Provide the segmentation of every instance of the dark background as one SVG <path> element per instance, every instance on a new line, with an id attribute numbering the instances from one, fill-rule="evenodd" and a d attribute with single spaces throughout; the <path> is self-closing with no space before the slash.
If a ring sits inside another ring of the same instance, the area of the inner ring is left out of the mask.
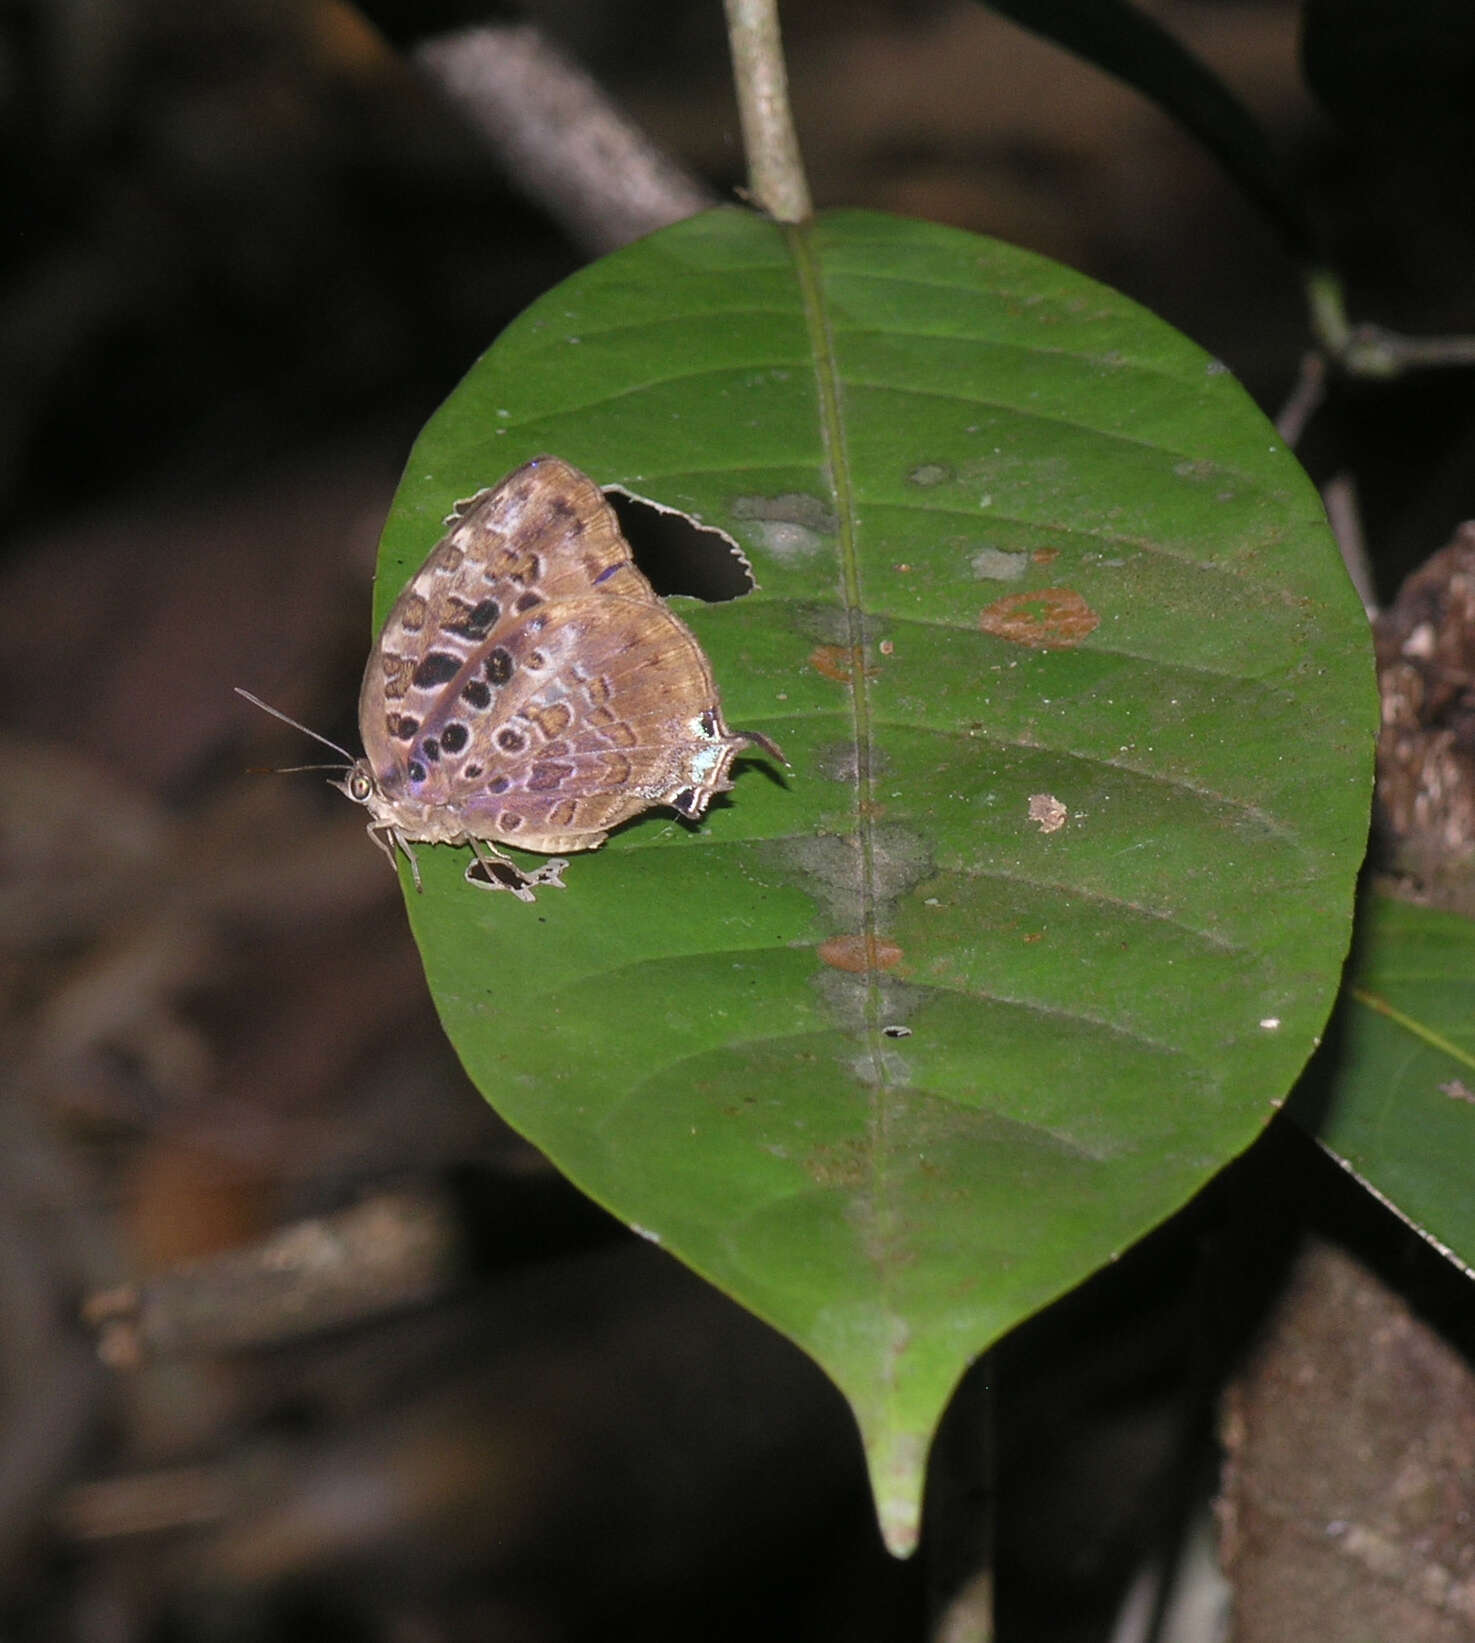
<path id="1" fill-rule="evenodd" d="M 966 1544 L 902 1570 L 878 1551 L 849 1416 L 807 1361 L 581 1200 L 484 1106 L 438 1035 L 393 880 L 353 811 L 318 778 L 251 774 L 313 753 L 230 693 L 240 683 L 351 746 L 377 530 L 415 430 L 505 322 L 584 258 L 406 62 L 415 40 L 486 16 L 468 7 L 119 0 L 112 4 L 14 4 L 0 14 L 0 675 L 8 767 L 0 818 L 6 1100 L 0 1159 L 1 1625 L 16 1640 L 582 1639 L 630 1624 L 647 1637 L 915 1636 L 915 1611 L 971 1561 Z M 1298 270 L 1206 155 L 1136 94 L 968 2 L 789 5 L 786 12 L 796 112 L 816 199 L 936 218 L 1033 247 L 1126 290 L 1225 360 L 1273 415 L 1292 386 L 1307 338 Z M 1141 1503 L 1182 1452 L 1211 1455 L 1202 1404 L 1188 1408 L 1181 1299 L 1229 1216 L 1219 1198 L 1151 1242 L 1114 1296 L 1098 1288 L 1014 1347 L 1035 1400 L 1001 1447 L 1015 1533 L 1002 1575 L 1034 1638 L 1096 1636 L 1152 1523 Z M 1166 0 L 1148 9 L 1216 68 L 1264 121 L 1308 195 L 1358 316 L 1415 331 L 1472 330 L 1469 132 L 1395 107 L 1327 116 L 1301 81 L 1295 4 Z M 102 1369 L 75 1316 L 83 1296 L 394 1189 L 421 1193 L 452 1215 L 456 1280 L 422 1305 L 303 1343 Z M 1351 473 L 1384 592 L 1475 510 L 1468 371 L 1369 386 L 1336 382 L 1303 452 L 1317 479 Z M 729 197 L 743 177 L 718 4 L 554 0 L 528 8 L 656 138 Z M 1337 1183 L 1286 1137 L 1271 1142 L 1270 1176 L 1336 1201 Z M 979 1514 L 965 1460 L 940 1471 L 954 1521 Z M 966 1398 L 953 1416 L 958 1455 L 977 1451 Z"/>

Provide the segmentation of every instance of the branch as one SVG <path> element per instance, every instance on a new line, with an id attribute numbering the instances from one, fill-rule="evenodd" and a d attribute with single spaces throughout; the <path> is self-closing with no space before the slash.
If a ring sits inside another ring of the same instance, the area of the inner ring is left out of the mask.
<path id="1" fill-rule="evenodd" d="M 677 164 L 613 107 L 598 84 L 549 42 L 536 27 L 521 24 L 475 27 L 426 41 L 414 53 L 416 63 L 495 151 L 513 184 L 546 210 L 585 251 L 598 256 L 719 203 L 708 187 Z"/>

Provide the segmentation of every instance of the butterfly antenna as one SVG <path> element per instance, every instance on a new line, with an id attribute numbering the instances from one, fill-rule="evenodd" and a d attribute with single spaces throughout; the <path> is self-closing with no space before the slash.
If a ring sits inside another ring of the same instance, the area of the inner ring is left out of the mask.
<path id="1" fill-rule="evenodd" d="M 351 767 L 355 761 L 353 756 L 340 746 L 268 704 L 242 687 L 234 687 L 235 693 L 280 721 L 316 740 L 344 758 Z M 331 767 L 299 767 L 304 769 L 311 768 L 333 768 Z"/>
<path id="2" fill-rule="evenodd" d="M 352 767 L 339 764 L 315 764 L 306 766 L 287 767 L 253 768 L 250 774 L 287 774 L 320 771 L 341 771 Z"/>

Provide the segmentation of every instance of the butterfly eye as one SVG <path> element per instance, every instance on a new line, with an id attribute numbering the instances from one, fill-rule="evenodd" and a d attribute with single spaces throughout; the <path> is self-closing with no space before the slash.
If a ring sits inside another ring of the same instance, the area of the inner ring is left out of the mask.
<path id="1" fill-rule="evenodd" d="M 350 775 L 347 785 L 348 794 L 355 802 L 366 803 L 374 788 L 369 774 L 361 770 L 355 770 Z"/>

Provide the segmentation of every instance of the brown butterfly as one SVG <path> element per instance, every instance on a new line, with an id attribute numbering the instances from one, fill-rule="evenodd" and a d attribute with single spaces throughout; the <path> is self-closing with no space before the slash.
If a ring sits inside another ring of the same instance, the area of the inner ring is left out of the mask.
<path id="1" fill-rule="evenodd" d="M 561 884 L 562 859 L 525 873 L 494 847 L 509 843 L 542 855 L 594 849 L 621 823 L 660 803 L 695 821 L 717 793 L 731 788 L 730 765 L 740 750 L 753 744 L 782 762 L 780 749 L 762 733 L 731 730 L 725 723 L 709 663 L 693 634 L 660 599 L 636 567 L 611 505 L 593 480 L 558 458 L 542 455 L 454 510 L 444 535 L 396 601 L 369 656 L 358 712 L 365 754 L 336 785 L 370 812 L 369 833 L 391 858 L 402 849 L 420 883 L 412 843 L 470 844 L 476 856 L 467 878 L 532 900 L 536 884 Z"/>

